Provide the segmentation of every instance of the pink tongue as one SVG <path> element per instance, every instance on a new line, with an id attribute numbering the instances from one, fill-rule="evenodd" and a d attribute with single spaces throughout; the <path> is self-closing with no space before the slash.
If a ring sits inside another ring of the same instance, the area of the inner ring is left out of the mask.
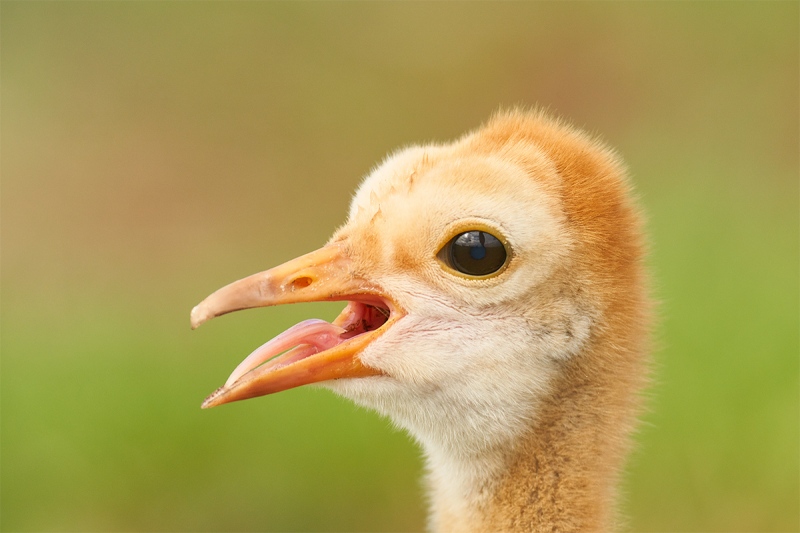
<path id="1" fill-rule="evenodd" d="M 342 342 L 340 336 L 346 330 L 319 319 L 309 319 L 295 325 L 264 344 L 253 352 L 238 365 L 225 383 L 226 388 L 238 380 L 243 375 L 278 354 L 299 345 L 306 345 L 302 353 L 304 357 L 323 351 L 337 345 Z M 294 355 L 291 359 L 297 359 Z"/>

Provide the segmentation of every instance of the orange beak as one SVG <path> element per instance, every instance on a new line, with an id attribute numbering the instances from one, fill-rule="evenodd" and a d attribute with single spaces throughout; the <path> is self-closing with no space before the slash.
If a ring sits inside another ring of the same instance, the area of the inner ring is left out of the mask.
<path id="1" fill-rule="evenodd" d="M 205 408 L 273 393 L 308 384 L 337 379 L 381 375 L 380 371 L 363 365 L 359 357 L 364 348 L 385 332 L 402 315 L 394 303 L 374 284 L 357 276 L 352 269 L 352 263 L 339 244 L 333 243 L 267 271 L 239 280 L 216 291 L 191 311 L 191 324 L 193 329 L 210 319 L 236 310 L 301 302 L 350 300 L 349 304 L 332 323 L 316 320 L 307 320 L 291 328 L 255 351 L 238 366 L 225 385 L 210 395 L 201 406 Z"/>

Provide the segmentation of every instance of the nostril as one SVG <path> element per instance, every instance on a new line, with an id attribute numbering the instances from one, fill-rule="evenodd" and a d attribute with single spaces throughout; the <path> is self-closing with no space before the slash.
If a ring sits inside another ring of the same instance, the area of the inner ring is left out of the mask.
<path id="1" fill-rule="evenodd" d="M 306 276 L 301 276 L 291 281 L 290 286 L 292 290 L 301 289 L 309 286 L 313 281 L 310 277 Z"/>

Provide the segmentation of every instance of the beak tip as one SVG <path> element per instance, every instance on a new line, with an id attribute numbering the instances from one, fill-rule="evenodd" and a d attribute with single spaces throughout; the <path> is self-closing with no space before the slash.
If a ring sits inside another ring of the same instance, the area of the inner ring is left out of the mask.
<path id="1" fill-rule="evenodd" d="M 190 319 L 191 329 L 194 330 L 211 318 L 210 313 L 200 304 L 193 308 L 190 314 Z"/>
<path id="2" fill-rule="evenodd" d="M 225 387 L 221 387 L 212 393 L 205 399 L 201 405 L 201 409 L 208 409 L 224 403 L 219 401 L 221 395 L 226 391 Z"/>

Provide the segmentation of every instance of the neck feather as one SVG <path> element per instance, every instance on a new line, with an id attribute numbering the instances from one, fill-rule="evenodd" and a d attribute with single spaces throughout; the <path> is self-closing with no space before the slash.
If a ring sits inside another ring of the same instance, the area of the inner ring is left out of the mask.
<path id="1" fill-rule="evenodd" d="M 611 358 L 600 349 L 595 349 L 564 364 L 554 381 L 552 391 L 536 408 L 536 416 L 514 444 L 504 449 L 485 450 L 480 454 L 461 456 L 428 450 L 429 481 L 431 492 L 431 529 L 438 531 L 612 531 L 616 525 L 616 485 L 629 445 L 629 437 L 638 408 L 637 392 L 643 384 L 642 360 L 636 353 L 616 354 Z"/>

